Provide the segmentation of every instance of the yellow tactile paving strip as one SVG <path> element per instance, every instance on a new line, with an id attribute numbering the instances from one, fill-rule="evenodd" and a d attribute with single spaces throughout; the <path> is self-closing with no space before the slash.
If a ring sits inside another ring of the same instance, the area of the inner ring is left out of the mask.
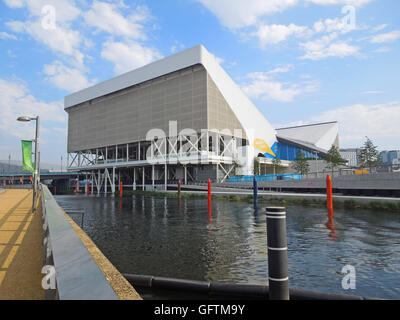
<path id="1" fill-rule="evenodd" d="M 10 299 L 14 300 L 21 299 L 44 299 L 44 291 L 41 285 L 44 274 L 41 273 L 43 258 L 42 233 L 42 227 L 41 214 L 39 209 L 37 214 L 32 214 L 32 190 L 18 190 L 12 189 L 0 194 L 0 299 Z"/>

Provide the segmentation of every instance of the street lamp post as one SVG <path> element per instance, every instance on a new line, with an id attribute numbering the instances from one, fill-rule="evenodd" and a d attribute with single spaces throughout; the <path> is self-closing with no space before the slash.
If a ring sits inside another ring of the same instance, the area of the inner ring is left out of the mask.
<path id="1" fill-rule="evenodd" d="M 22 116 L 17 119 L 18 121 L 27 122 L 32 121 L 36 121 L 36 127 L 35 140 L 34 138 L 35 144 L 35 154 L 34 152 L 35 158 L 34 178 L 33 181 L 33 196 L 32 213 L 36 213 L 36 206 L 37 196 L 40 178 L 39 173 L 39 128 L 40 120 L 39 116 L 35 117 L 31 118 L 33 117 Z"/>

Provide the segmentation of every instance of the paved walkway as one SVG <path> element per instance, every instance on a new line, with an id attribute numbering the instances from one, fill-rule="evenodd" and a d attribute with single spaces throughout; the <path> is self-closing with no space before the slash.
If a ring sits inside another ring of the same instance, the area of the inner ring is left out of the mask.
<path id="1" fill-rule="evenodd" d="M 44 290 L 42 289 L 41 282 L 44 275 L 41 273 L 43 258 L 42 233 L 42 224 L 40 211 L 34 215 L 32 213 L 32 190 L 10 189 L 0 195 L 0 299 L 31 299 L 35 300 L 40 299 L 44 299 Z"/>

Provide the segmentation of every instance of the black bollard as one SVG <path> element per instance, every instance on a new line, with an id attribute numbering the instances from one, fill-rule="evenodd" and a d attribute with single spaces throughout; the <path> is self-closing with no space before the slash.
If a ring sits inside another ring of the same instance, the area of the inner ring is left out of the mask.
<path id="1" fill-rule="evenodd" d="M 269 288 L 269 296 L 270 300 L 289 300 L 289 290 L 288 267 L 287 242 L 286 233 L 286 211 L 284 207 L 267 207 L 266 210 L 268 257 Z"/>

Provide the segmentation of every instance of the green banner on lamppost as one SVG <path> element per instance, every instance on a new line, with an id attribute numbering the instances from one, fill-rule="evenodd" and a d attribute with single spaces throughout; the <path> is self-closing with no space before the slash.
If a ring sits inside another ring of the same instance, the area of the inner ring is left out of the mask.
<path id="1" fill-rule="evenodd" d="M 21 141 L 22 147 L 22 170 L 25 171 L 30 171 L 30 172 L 34 171 L 34 166 L 32 162 L 32 141 L 23 140 Z"/>

